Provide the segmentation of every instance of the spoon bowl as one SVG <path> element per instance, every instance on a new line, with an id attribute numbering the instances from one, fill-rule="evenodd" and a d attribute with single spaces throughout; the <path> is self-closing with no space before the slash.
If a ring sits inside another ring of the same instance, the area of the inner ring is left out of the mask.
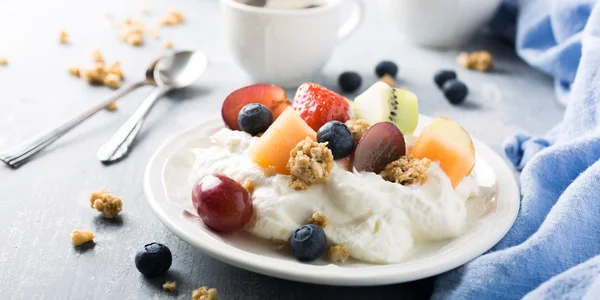
<path id="1" fill-rule="evenodd" d="M 178 89 L 186 87 L 194 83 L 205 71 L 208 63 L 205 54 L 201 52 L 187 51 L 181 51 L 172 55 L 161 58 L 157 63 L 154 69 L 154 79 L 159 86 L 167 86 L 172 89 Z"/>

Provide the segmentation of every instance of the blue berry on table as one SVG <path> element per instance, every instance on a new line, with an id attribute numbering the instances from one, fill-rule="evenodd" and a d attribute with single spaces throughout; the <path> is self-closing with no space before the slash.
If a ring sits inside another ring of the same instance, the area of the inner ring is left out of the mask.
<path id="1" fill-rule="evenodd" d="M 386 75 L 390 75 L 391 77 L 395 78 L 398 72 L 398 67 L 394 62 L 388 61 L 383 61 L 376 65 L 375 71 L 376 75 L 380 78 Z"/>
<path id="2" fill-rule="evenodd" d="M 325 233 L 321 227 L 312 224 L 308 224 L 302 226 L 295 231 L 290 239 L 290 245 L 292 253 L 299 261 L 312 261 L 317 259 L 325 252 L 327 241 Z"/>
<path id="3" fill-rule="evenodd" d="M 258 134 L 266 131 L 273 122 L 273 116 L 271 111 L 265 106 L 261 104 L 257 103 L 252 103 L 244 106 L 240 111 L 238 115 L 238 123 L 242 131 L 246 132 L 254 136 Z"/>
<path id="4" fill-rule="evenodd" d="M 360 87 L 362 83 L 362 79 L 360 75 L 358 73 L 354 72 L 345 72 L 340 75 L 338 79 L 338 83 L 344 93 L 352 93 L 356 91 Z"/>
<path id="5" fill-rule="evenodd" d="M 322 143 L 328 142 L 327 146 L 331 151 L 334 159 L 340 159 L 346 157 L 351 154 L 354 148 L 354 137 L 350 129 L 344 123 L 337 121 L 330 121 L 324 125 L 318 130 L 317 135 L 317 142 Z"/>
<path id="6" fill-rule="evenodd" d="M 434 81 L 439 88 L 441 89 L 447 81 L 453 79 L 457 79 L 457 76 L 455 71 L 451 70 L 441 70 L 437 72 L 436 72 L 434 76 Z"/>
<path id="7" fill-rule="evenodd" d="M 459 104 L 463 102 L 468 94 L 468 89 L 466 85 L 460 81 L 452 79 L 448 81 L 443 85 L 443 91 L 445 96 L 451 104 Z"/>
<path id="8" fill-rule="evenodd" d="M 139 272 L 148 277 L 156 277 L 165 274 L 171 266 L 172 260 L 172 255 L 168 247 L 159 243 L 153 243 L 144 245 L 144 248 L 137 252 L 135 258 L 135 265 Z"/>

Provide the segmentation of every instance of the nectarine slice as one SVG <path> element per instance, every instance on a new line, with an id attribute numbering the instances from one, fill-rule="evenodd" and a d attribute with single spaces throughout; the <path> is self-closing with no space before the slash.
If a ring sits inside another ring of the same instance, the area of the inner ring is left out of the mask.
<path id="1" fill-rule="evenodd" d="M 271 125 L 253 146 L 249 150 L 248 154 L 252 161 L 264 168 L 273 166 L 278 174 L 290 175 L 287 165 L 290 157 L 290 151 L 301 141 L 308 137 L 316 141 L 316 133 L 296 112 L 293 108 L 288 107 Z"/>
<path id="2" fill-rule="evenodd" d="M 423 131 L 416 140 L 410 154 L 419 159 L 428 158 L 433 161 L 438 161 L 441 168 L 449 178 L 454 189 L 462 180 L 462 179 L 470 174 L 475 164 L 475 150 L 470 136 L 463 128 L 453 121 L 442 117 L 438 117 L 427 127 Z"/>
<path id="3" fill-rule="evenodd" d="M 227 127 L 233 130 L 241 130 L 238 123 L 238 115 L 241 109 L 246 105 L 252 103 L 259 103 L 264 105 L 271 110 L 274 120 L 291 104 L 287 99 L 286 93 L 284 89 L 275 85 L 269 84 L 256 84 L 238 89 L 227 96 L 222 105 L 222 117 Z"/>

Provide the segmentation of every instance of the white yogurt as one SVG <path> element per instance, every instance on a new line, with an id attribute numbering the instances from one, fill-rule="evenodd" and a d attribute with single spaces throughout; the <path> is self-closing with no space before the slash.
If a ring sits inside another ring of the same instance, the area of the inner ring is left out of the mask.
<path id="1" fill-rule="evenodd" d="M 279 175 L 268 177 L 264 175 L 262 168 L 251 161 L 246 154 L 247 150 L 257 139 L 243 132 L 224 129 L 211 136 L 211 140 L 215 145 L 209 148 L 194 149 L 196 159 L 190 179 L 190 186 L 203 176 L 212 173 L 222 173 L 239 182 L 251 179 L 255 189 L 252 196 L 255 213 L 255 217 L 246 230 L 261 238 L 287 240 L 296 228 L 304 224 L 314 212 L 321 212 L 329 218 L 325 231 L 330 243 L 347 245 L 351 250 L 351 256 L 359 260 L 374 263 L 396 263 L 402 260 L 415 244 L 456 237 L 464 231 L 467 219 L 466 200 L 478 193 L 478 185 L 468 176 L 454 191 L 448 178 L 437 163 L 432 163 L 428 171 L 429 178 L 425 184 L 406 186 L 385 181 L 377 174 L 366 172 L 349 172 L 335 164 L 325 183 L 315 184 L 305 191 L 296 191 L 288 186 L 289 176 Z"/>

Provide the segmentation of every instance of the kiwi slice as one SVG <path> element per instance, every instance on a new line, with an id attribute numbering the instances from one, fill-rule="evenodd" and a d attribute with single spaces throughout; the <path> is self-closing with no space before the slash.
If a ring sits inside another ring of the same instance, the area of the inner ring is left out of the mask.
<path id="1" fill-rule="evenodd" d="M 367 121 L 373 124 L 381 122 L 390 122 L 397 126 L 403 134 L 412 134 L 417 126 L 419 117 L 418 108 L 418 99 L 416 95 L 409 90 L 391 87 L 387 84 L 382 82 L 377 82 L 354 100 L 352 108 L 356 117 Z"/>

